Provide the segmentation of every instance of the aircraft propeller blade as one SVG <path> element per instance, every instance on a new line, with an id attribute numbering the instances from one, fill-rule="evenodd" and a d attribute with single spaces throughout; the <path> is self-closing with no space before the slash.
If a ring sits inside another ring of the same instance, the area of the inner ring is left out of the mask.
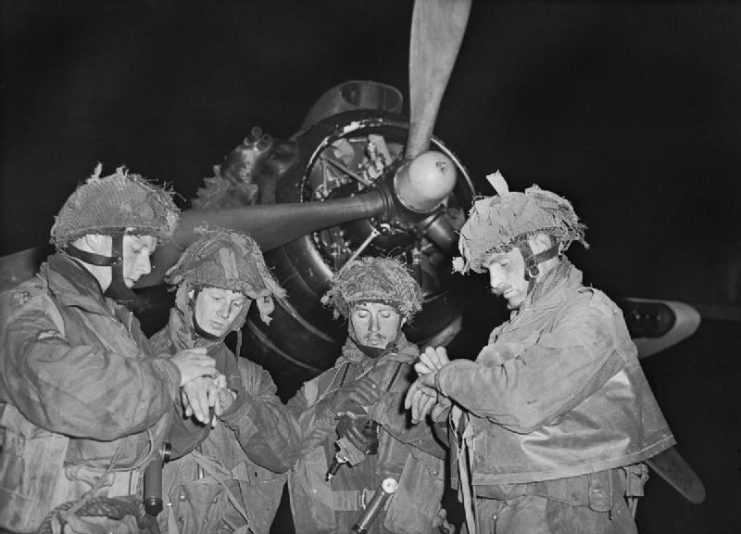
<path id="1" fill-rule="evenodd" d="M 646 463 L 652 469 L 671 486 L 690 502 L 694 504 L 698 504 L 704 501 L 706 493 L 704 485 L 700 479 L 685 460 L 680 455 L 675 447 L 671 447 L 647 460 Z"/>
<path id="2" fill-rule="evenodd" d="M 262 205 L 254 205 L 228 209 L 222 208 L 210 210 L 187 210 L 182 213 L 173 239 L 157 247 L 152 258 L 153 269 L 150 274 L 140 279 L 136 287 L 147 287 L 161 283 L 165 273 L 178 259 L 183 250 L 200 236 L 193 231 L 198 227 L 204 225 L 219 226 L 248 233 L 257 241 L 263 251 L 270 250 L 313 231 L 351 221 L 376 216 L 384 210 L 384 200 L 380 192 L 371 192 L 366 194 L 321 202 L 285 203 Z"/>
<path id="3" fill-rule="evenodd" d="M 416 0 L 414 7 L 411 31 L 409 80 L 410 94 L 410 126 L 405 157 L 412 159 L 428 149 L 441 101 L 451 73 L 463 38 L 471 7 L 471 0 Z"/>

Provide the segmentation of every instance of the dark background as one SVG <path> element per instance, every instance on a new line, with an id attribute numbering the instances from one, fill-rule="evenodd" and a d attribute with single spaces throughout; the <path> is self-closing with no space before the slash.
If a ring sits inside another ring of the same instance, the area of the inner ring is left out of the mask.
<path id="1" fill-rule="evenodd" d="M 685 455 L 706 483 L 709 497 L 703 505 L 690 505 L 655 477 L 639 510 L 641 532 L 725 533 L 741 531 L 741 337 L 737 307 L 741 302 L 741 180 L 741 7 L 732 3 L 552 2 L 503 2 L 475 0 L 468 29 L 434 132 L 462 159 L 482 193 L 492 193 L 482 176 L 499 168 L 516 191 L 534 183 L 568 197 L 589 227 L 590 251 L 574 250 L 572 256 L 592 284 L 615 296 L 667 298 L 694 303 L 703 313 L 703 324 L 693 338 L 642 363 Z M 282 138 L 296 133 L 309 107 L 326 89 L 349 79 L 369 79 L 394 85 L 406 94 L 411 0 L 263 1 L 56 1 L 2 0 L 1 124 L 0 255 L 46 243 L 53 214 L 100 160 L 110 169 L 122 164 L 153 179 L 171 182 L 183 198 L 191 198 L 211 168 L 255 126 Z M 489 300 L 482 298 L 479 317 L 485 317 Z"/>

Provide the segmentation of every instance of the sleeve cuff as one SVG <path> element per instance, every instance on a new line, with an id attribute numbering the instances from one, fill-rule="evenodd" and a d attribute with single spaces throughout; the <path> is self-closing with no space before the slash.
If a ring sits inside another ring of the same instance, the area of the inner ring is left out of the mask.
<path id="1" fill-rule="evenodd" d="M 151 361 L 153 366 L 164 375 L 172 399 L 177 399 L 182 377 L 178 367 L 169 360 L 162 358 L 155 358 Z"/>

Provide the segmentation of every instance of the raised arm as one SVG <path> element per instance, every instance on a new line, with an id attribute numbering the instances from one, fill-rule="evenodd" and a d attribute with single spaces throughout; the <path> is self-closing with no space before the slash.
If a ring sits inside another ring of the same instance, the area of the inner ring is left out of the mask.
<path id="1" fill-rule="evenodd" d="M 625 363 L 620 350 L 631 340 L 620 332 L 624 326 L 620 312 L 604 295 L 586 293 L 558 320 L 552 331 L 543 333 L 537 340 L 529 344 L 496 342 L 484 347 L 475 362 L 459 360 L 453 361 L 440 370 L 435 378 L 436 387 L 444 394 L 474 414 L 485 417 L 515 432 L 529 433 L 568 411 L 601 388 L 606 381 L 624 367 Z"/>
<path id="2" fill-rule="evenodd" d="M 241 446 L 250 459 L 263 467 L 277 473 L 286 472 L 298 456 L 299 440 L 299 431 L 297 422 L 276 394 L 277 389 L 269 373 L 256 364 L 244 359 L 239 359 L 239 367 L 243 389 L 239 391 L 233 404 L 219 418 L 221 422 L 234 431 Z"/>

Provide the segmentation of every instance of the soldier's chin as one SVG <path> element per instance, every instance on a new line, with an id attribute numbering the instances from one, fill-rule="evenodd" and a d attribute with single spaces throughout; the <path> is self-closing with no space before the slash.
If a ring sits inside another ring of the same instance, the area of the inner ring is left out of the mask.
<path id="1" fill-rule="evenodd" d="M 372 339 L 367 339 L 364 341 L 364 345 L 367 346 L 377 348 L 385 348 L 388 343 L 389 342 L 385 339 L 379 339 L 376 338 Z"/>
<path id="2" fill-rule="evenodd" d="M 522 305 L 525 299 L 518 296 L 506 300 L 508 309 L 513 310 L 519 309 Z"/>
<path id="3" fill-rule="evenodd" d="M 222 336 L 227 332 L 228 326 L 209 326 L 211 327 L 203 328 L 205 332 L 211 335 L 216 337 L 220 337 Z"/>

